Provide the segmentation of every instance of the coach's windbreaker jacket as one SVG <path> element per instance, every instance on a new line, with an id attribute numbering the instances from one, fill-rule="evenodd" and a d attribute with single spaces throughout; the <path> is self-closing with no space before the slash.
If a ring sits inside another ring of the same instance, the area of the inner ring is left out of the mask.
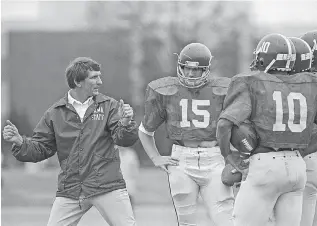
<path id="1" fill-rule="evenodd" d="M 44 115 L 34 130 L 33 136 L 30 138 L 23 137 L 23 144 L 19 147 L 13 146 L 12 151 L 17 160 L 24 162 L 38 162 L 46 159 L 52 156 L 57 152 L 61 170 L 58 177 L 58 188 L 56 196 L 78 199 L 81 193 L 87 198 L 96 195 L 109 192 L 126 187 L 120 168 L 120 162 L 119 153 L 115 145 L 127 147 L 132 145 L 138 140 L 137 129 L 137 125 L 134 120 L 127 126 L 123 126 L 119 120 L 118 110 L 119 102 L 112 98 L 101 94 L 99 94 L 93 98 L 94 103 L 90 105 L 86 112 L 82 122 L 73 106 L 67 102 L 67 95 L 49 108 Z"/>

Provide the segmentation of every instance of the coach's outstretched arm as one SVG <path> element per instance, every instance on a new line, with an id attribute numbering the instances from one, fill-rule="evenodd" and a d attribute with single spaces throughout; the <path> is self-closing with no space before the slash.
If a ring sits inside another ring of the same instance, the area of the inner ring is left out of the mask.
<path id="1" fill-rule="evenodd" d="M 46 118 L 47 112 L 42 118 L 34 130 L 32 138 L 28 138 L 19 134 L 18 130 L 15 125 L 8 120 L 6 121 L 8 125 L 4 126 L 3 134 L 4 140 L 13 143 L 12 151 L 13 155 L 18 161 L 25 162 L 37 162 L 42 161 L 52 156 L 56 153 L 56 145 L 54 133 L 49 121 L 47 117 Z"/>

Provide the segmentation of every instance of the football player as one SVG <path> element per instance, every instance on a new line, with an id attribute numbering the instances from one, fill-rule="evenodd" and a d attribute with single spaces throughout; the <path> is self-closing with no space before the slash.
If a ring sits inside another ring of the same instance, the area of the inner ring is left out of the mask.
<path id="1" fill-rule="evenodd" d="M 218 139 L 222 154 L 228 162 L 245 176 L 246 170 L 240 167 L 240 162 L 233 159 L 229 145 L 232 125 L 238 125 L 247 119 L 252 122 L 259 137 L 259 143 L 249 158 L 249 168 L 247 177 L 242 183 L 236 198 L 233 212 L 235 226 L 265 226 L 274 211 L 276 226 L 300 226 L 302 197 L 306 181 L 306 165 L 298 149 L 306 148 L 309 144 L 313 126 L 317 121 L 316 111 L 317 85 L 317 78 L 310 73 L 289 74 L 295 64 L 296 53 L 294 45 L 289 39 L 280 34 L 269 34 L 261 39 L 254 52 L 255 58 L 251 65 L 251 72 L 234 76 L 231 81 L 224 103 L 224 109 L 219 118 L 217 129 Z"/>
<path id="2" fill-rule="evenodd" d="M 168 172 L 171 194 L 178 218 L 178 225 L 183 226 L 196 225 L 195 214 L 198 196 L 200 194 L 214 226 L 233 226 L 232 217 L 233 204 L 234 200 L 232 188 L 224 185 L 221 180 L 221 174 L 225 164 L 216 139 L 216 123 L 221 110 L 230 80 L 229 78 L 210 76 L 210 68 L 213 57 L 209 49 L 201 43 L 191 43 L 184 47 L 178 56 L 177 71 L 177 77 L 164 77 L 149 83 L 146 90 L 145 103 L 145 113 L 144 118 L 139 128 L 139 137 L 145 150 L 155 166 L 159 167 Z M 161 156 L 155 144 L 154 133 L 162 123 L 165 123 L 169 139 L 173 140 L 172 152 L 171 156 Z"/>
<path id="3" fill-rule="evenodd" d="M 317 126 L 315 125 L 313 133 L 309 147 L 305 149 L 302 153 L 302 155 L 306 164 L 307 182 L 304 190 L 303 197 L 303 205 L 301 222 L 301 226 L 317 226 Z M 310 71 L 317 76 L 317 31 L 310 31 L 305 34 L 300 38 L 308 44 L 311 49 L 311 55 L 312 57 L 311 62 L 311 66 Z M 295 64 L 299 59 L 303 62 L 302 66 L 299 70 L 307 70 L 307 62 L 305 66 L 305 59 L 308 60 L 306 56 L 308 55 L 306 50 L 306 55 L 303 55 L 301 58 L 297 58 Z M 302 53 L 305 54 L 305 52 Z"/>

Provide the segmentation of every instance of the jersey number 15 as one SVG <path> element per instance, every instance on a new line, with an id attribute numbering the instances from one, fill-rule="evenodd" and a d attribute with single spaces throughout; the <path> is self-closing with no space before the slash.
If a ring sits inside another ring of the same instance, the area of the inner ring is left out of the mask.
<path id="1" fill-rule="evenodd" d="M 210 106 L 210 100 L 197 100 L 193 99 L 191 108 L 194 114 L 198 116 L 202 116 L 203 118 L 202 122 L 195 119 L 192 120 L 193 125 L 198 128 L 207 128 L 210 122 L 210 112 L 209 114 L 208 110 L 201 110 L 197 108 L 200 106 Z M 188 116 L 187 112 L 188 110 L 188 99 L 181 99 L 180 104 L 181 108 L 182 120 L 180 123 L 180 126 L 183 127 L 190 127 L 190 121 L 188 120 Z"/>
<path id="2" fill-rule="evenodd" d="M 290 93 L 287 97 L 288 111 L 289 113 L 287 125 L 290 131 L 293 132 L 301 132 L 306 128 L 307 120 L 307 104 L 305 96 L 304 97 L 301 93 L 291 92 Z M 273 131 L 286 131 L 286 124 L 283 124 L 283 106 L 282 93 L 279 91 L 274 91 L 273 94 L 273 99 L 276 103 L 276 120 L 274 124 L 273 125 Z M 294 100 L 299 100 L 300 110 L 299 112 L 300 118 L 299 124 L 295 124 L 294 121 L 295 116 L 294 109 L 295 109 Z"/>

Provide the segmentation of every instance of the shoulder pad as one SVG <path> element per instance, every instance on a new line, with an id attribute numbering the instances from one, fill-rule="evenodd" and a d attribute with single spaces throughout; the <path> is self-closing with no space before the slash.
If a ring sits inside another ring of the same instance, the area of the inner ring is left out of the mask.
<path id="1" fill-rule="evenodd" d="M 226 77 L 215 77 L 211 79 L 211 82 L 212 86 L 222 87 L 224 88 L 228 88 L 231 81 L 231 79 Z"/>
<path id="2" fill-rule="evenodd" d="M 317 83 L 317 74 L 313 72 L 299 72 L 301 73 L 294 74 L 294 75 L 298 81 L 298 82 L 302 81 L 300 82 L 308 82 Z"/>
<path id="3" fill-rule="evenodd" d="M 153 81 L 148 84 L 148 86 L 156 92 L 162 95 L 174 95 L 178 90 L 178 86 L 180 85 L 177 77 L 165 77 Z"/>
<path id="4" fill-rule="evenodd" d="M 231 81 L 231 79 L 226 77 L 212 77 L 208 86 L 212 88 L 214 94 L 219 95 L 226 95 L 227 93 L 228 88 Z"/>
<path id="5" fill-rule="evenodd" d="M 240 73 L 232 77 L 233 78 L 234 78 L 249 77 L 260 74 L 262 72 L 258 71 L 248 71 L 250 72 L 246 72 Z"/>
<path id="6" fill-rule="evenodd" d="M 261 73 L 264 73 L 260 71 L 248 71 L 250 72 L 246 72 L 238 74 L 232 77 L 232 81 L 237 82 L 246 82 L 250 80 L 250 79 L 259 78 L 260 75 L 261 77 Z"/>

